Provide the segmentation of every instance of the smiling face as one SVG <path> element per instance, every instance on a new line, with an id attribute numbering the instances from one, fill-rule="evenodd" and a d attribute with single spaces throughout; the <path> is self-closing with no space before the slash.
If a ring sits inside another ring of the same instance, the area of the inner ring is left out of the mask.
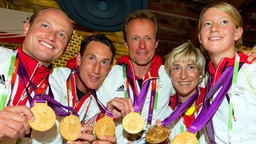
<path id="1" fill-rule="evenodd" d="M 88 88 L 93 89 L 98 89 L 103 82 L 111 68 L 111 62 L 113 55 L 109 47 L 106 45 L 100 42 L 96 41 L 91 41 L 87 46 L 82 58 L 80 54 L 78 54 L 76 62 L 79 67 L 80 75 L 81 78 Z M 84 87 L 80 81 L 79 80 L 77 84 L 78 88 L 82 91 L 84 90 L 86 91 Z"/>
<path id="2" fill-rule="evenodd" d="M 156 39 L 156 31 L 154 23 L 151 20 L 143 18 L 137 18 L 139 19 L 134 19 L 130 21 L 127 25 L 126 29 L 127 33 L 126 35 L 127 39 L 126 45 L 129 49 L 129 55 L 131 59 L 136 65 L 140 66 L 144 66 L 149 64 L 153 58 L 155 54 L 155 49 L 156 49 L 158 45 L 158 41 Z"/>
<path id="3" fill-rule="evenodd" d="M 216 8 L 212 7 L 205 11 L 200 22 L 201 26 L 201 28 L 199 34 L 198 33 L 199 40 L 203 47 L 208 53 L 211 58 L 216 61 L 217 64 L 224 57 L 232 57 L 234 56 L 235 46 L 235 42 L 242 37 L 242 29 L 241 27 L 237 28 L 236 27 L 228 14 Z"/>
<path id="4" fill-rule="evenodd" d="M 188 41 L 183 43 L 177 47 L 173 48 L 171 52 L 166 56 L 165 65 L 165 69 L 172 81 L 173 86 L 175 89 L 180 99 L 180 102 L 184 102 L 191 96 L 196 93 L 196 90 L 199 84 L 200 82 L 201 84 L 203 77 L 204 79 L 206 61 L 204 56 L 202 52 L 199 48 L 195 47 L 194 43 L 192 41 Z"/>
<path id="5" fill-rule="evenodd" d="M 191 96 L 196 92 L 196 89 L 199 83 L 200 78 L 199 78 L 200 76 L 198 68 L 195 63 L 194 63 L 191 61 L 187 62 L 182 60 L 179 60 L 170 67 L 170 71 L 169 73 L 172 80 L 173 86 L 174 86 L 176 91 L 181 98 L 181 102 L 182 100 L 183 102 Z"/>
<path id="6" fill-rule="evenodd" d="M 59 58 L 65 51 L 68 47 L 68 42 L 72 34 L 72 25 L 69 19 L 62 11 L 55 9 L 46 9 L 39 12 L 37 17 L 36 17 L 32 23 L 25 23 L 24 26 L 24 31 L 25 39 L 22 45 L 22 50 L 27 54 L 38 61 L 41 65 L 48 66 L 55 60 Z"/>

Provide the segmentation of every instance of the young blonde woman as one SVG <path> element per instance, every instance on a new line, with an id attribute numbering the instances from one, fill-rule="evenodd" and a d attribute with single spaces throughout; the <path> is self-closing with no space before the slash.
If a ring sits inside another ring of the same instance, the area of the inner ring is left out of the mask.
<path id="1" fill-rule="evenodd" d="M 242 36 L 243 32 L 242 23 L 242 18 L 238 11 L 234 7 L 227 3 L 222 2 L 210 6 L 204 9 L 201 13 L 199 21 L 199 33 L 198 35 L 199 41 L 203 49 L 206 50 L 210 58 L 209 68 L 210 78 L 209 78 L 207 87 L 208 91 L 205 100 L 206 106 L 203 115 L 212 116 L 206 125 L 208 133 L 211 143 L 256 143 L 256 135 L 255 126 L 256 116 L 254 113 L 256 109 L 256 63 L 250 64 L 247 60 L 248 56 L 241 52 L 237 52 L 237 50 L 242 44 Z"/>

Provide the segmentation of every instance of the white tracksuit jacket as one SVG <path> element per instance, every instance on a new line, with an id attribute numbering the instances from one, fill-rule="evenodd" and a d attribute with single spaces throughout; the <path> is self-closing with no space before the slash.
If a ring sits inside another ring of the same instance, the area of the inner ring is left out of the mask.
<path id="1" fill-rule="evenodd" d="M 233 105 L 234 112 L 232 117 L 232 121 L 233 126 L 232 131 L 228 132 L 228 113 L 229 105 L 227 99 L 225 98 L 216 112 L 213 117 L 213 124 L 214 128 L 215 140 L 217 144 L 228 144 L 228 134 L 230 134 L 231 138 L 231 144 L 256 144 L 256 129 L 255 131 L 256 125 L 256 63 L 252 64 L 244 64 L 238 72 L 238 75 L 236 84 L 231 86 L 228 92 L 229 98 L 230 96 L 230 101 Z M 216 98 L 217 91 L 214 96 Z"/>
<path id="2" fill-rule="evenodd" d="M 11 85 L 10 87 L 11 79 L 10 81 L 11 77 L 9 76 L 8 75 L 8 71 L 10 67 L 11 56 L 15 56 L 16 58 L 17 50 L 13 50 L 1 47 L 0 48 L 0 78 L 0 99 L 2 103 L 3 101 L 3 95 L 7 95 L 7 99 L 4 105 L 5 106 L 6 106 L 11 96 Z M 52 140 L 54 136 L 54 140 L 56 134 L 54 134 L 56 125 L 54 125 L 54 127 L 46 132 L 44 132 L 48 134 L 44 137 L 47 137 L 47 139 L 37 139 L 37 137 L 40 137 L 45 135 L 44 134 L 44 133 L 32 130 L 31 135 L 31 139 L 27 138 L 23 138 L 21 142 L 22 143 L 34 143 L 32 144 L 41 143 L 59 143 Z M 3 144 L 15 144 L 17 140 L 5 137 L 4 137 L 2 141 L 0 143 Z M 17 82 L 19 78 L 17 77 L 15 82 L 12 94 L 13 96 L 16 92 L 17 88 Z M 26 106 L 30 107 L 29 101 L 28 103 L 27 101 Z M 34 94 L 35 93 L 31 93 L 32 98 Z M 48 91 L 48 89 L 46 89 L 46 94 Z"/>
<path id="3" fill-rule="evenodd" d="M 72 97 L 71 91 L 69 94 L 70 98 L 69 105 L 68 102 L 68 91 L 66 85 L 67 80 L 70 74 L 71 74 L 71 70 L 68 68 L 62 67 L 58 67 L 60 68 L 54 68 L 53 72 L 50 76 L 49 79 L 49 83 L 51 87 L 52 91 L 54 95 L 54 99 L 64 105 L 67 106 L 73 107 L 72 101 L 73 95 Z M 80 119 L 81 122 L 85 114 L 87 107 L 88 106 L 90 97 L 93 97 L 92 98 L 92 100 L 88 108 L 89 108 L 88 112 L 85 119 L 87 119 L 91 117 L 95 114 L 100 112 L 100 109 L 99 109 L 97 104 L 96 101 L 92 95 L 91 96 L 85 100 L 80 109 L 78 112 Z M 54 135 L 53 140 L 51 143 L 53 144 L 57 143 L 62 144 L 60 143 L 65 143 L 65 140 L 63 140 L 59 132 L 59 125 L 60 121 L 65 117 L 57 117 L 59 118 L 57 122 L 56 120 L 56 128 L 52 132 L 54 133 L 49 133 L 49 132 L 44 135 L 40 136 L 40 139 L 44 140 L 48 139 L 49 141 L 49 135 Z"/>
<path id="4" fill-rule="evenodd" d="M 165 70 L 163 64 L 159 69 L 158 71 L 159 77 L 157 80 L 157 91 L 158 95 L 157 104 L 157 108 L 153 111 L 153 115 L 152 124 L 155 124 L 156 120 L 158 119 L 162 120 L 168 116 L 171 112 L 172 111 L 168 104 L 170 96 L 174 94 L 175 90 L 173 89 L 171 81 Z M 125 97 L 126 83 L 126 79 L 123 78 L 123 67 L 119 65 L 115 65 L 110 72 L 103 84 L 97 92 L 98 97 L 102 102 L 105 106 L 108 101 L 109 101 L 115 97 Z M 117 143 L 120 144 L 124 144 L 128 142 L 126 138 L 124 136 L 122 124 L 122 120 L 115 120 L 116 126 L 116 131 L 115 135 L 117 139 Z M 149 89 L 143 106 L 141 112 L 141 116 L 144 118 L 145 124 L 144 130 L 148 129 L 146 127 L 148 114 L 150 97 L 151 93 L 151 89 L 150 89 Z M 132 92 L 130 89 L 131 98 L 133 99 Z M 137 87 L 139 87 L 138 84 L 137 82 Z M 150 88 L 151 88 L 151 83 L 149 87 Z M 140 143 L 138 142 L 133 142 L 136 143 Z"/>

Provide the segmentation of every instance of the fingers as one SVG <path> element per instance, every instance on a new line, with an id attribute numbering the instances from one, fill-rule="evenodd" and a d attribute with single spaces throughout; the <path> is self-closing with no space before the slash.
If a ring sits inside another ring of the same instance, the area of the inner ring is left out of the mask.
<path id="1" fill-rule="evenodd" d="M 116 141 L 116 140 L 115 136 L 102 136 L 100 139 L 92 143 L 95 144 L 102 143 L 100 144 L 104 143 L 109 144 L 117 142 Z"/>
<path id="2" fill-rule="evenodd" d="M 93 127 L 85 125 L 83 127 L 82 125 L 81 132 L 82 133 L 92 133 L 93 131 Z"/>
<path id="3" fill-rule="evenodd" d="M 5 137 L 3 136 L 14 138 L 16 139 L 19 138 L 22 132 L 19 131 L 12 127 L 16 127 L 14 126 L 19 124 L 17 124 L 11 120 L 5 119 L 4 120 L 1 116 L 0 121 L 0 137 Z M 8 124 L 5 124 L 6 121 L 8 121 Z M 25 133 L 24 131 L 23 133 Z"/>
<path id="4" fill-rule="evenodd" d="M 156 126 L 162 126 L 162 121 L 159 119 L 157 119 L 156 122 Z"/>
<path id="5" fill-rule="evenodd" d="M 9 106 L 5 108 L 6 111 L 14 113 L 19 114 L 26 116 L 27 120 L 34 121 L 34 116 L 32 112 L 28 107 L 24 106 Z"/>
<path id="6" fill-rule="evenodd" d="M 82 142 L 92 143 L 92 142 L 94 139 L 94 135 L 92 133 L 86 132 L 87 133 L 83 133 L 79 134 L 79 138 L 78 136 L 79 140 L 77 141 L 84 141 Z"/>
<path id="7" fill-rule="evenodd" d="M 162 126 L 163 124 L 161 120 L 159 119 L 157 119 L 156 122 L 156 126 Z M 168 134 L 170 134 L 172 130 L 170 129 L 168 129 Z"/>
<path id="8" fill-rule="evenodd" d="M 78 137 L 78 140 L 74 141 L 67 141 L 67 144 L 83 144 L 88 143 L 88 144 L 93 142 L 94 138 L 94 135 L 92 134 L 93 130 L 93 127 L 84 125 L 83 127 L 82 125 L 81 132 Z"/>
<path id="9" fill-rule="evenodd" d="M 168 129 L 168 133 L 169 135 L 172 131 L 172 129 Z"/>
<path id="10" fill-rule="evenodd" d="M 30 132 L 30 127 L 28 122 L 28 118 L 31 119 L 33 119 L 33 115 L 31 111 L 25 106 L 9 106 L 5 108 L 0 112 L 0 127 L 1 131 L 0 134 L 1 136 L 5 136 L 13 138 L 18 138 L 22 137 L 26 134 Z"/>
<path id="11" fill-rule="evenodd" d="M 114 118 L 119 118 L 121 116 L 123 117 L 124 116 L 132 111 L 134 111 L 134 109 L 133 104 L 131 99 L 127 98 L 123 98 L 115 97 L 115 98 L 108 102 L 107 104 L 107 108 L 114 116 Z"/>
<path id="12" fill-rule="evenodd" d="M 254 63 L 255 61 L 256 63 L 256 51 L 254 51 L 247 56 L 249 56 L 247 60 L 250 62 Z"/>
<path id="13" fill-rule="evenodd" d="M 148 129 L 155 128 L 161 126 L 162 126 L 162 121 L 159 119 L 157 119 L 156 122 L 157 123 L 153 126 Z"/>
<path id="14" fill-rule="evenodd" d="M 91 144 L 112 144 L 116 143 L 116 139 L 115 136 L 103 136 L 98 140 L 93 141 L 93 143 Z"/>
<path id="15" fill-rule="evenodd" d="M 18 115 L 13 118 L 17 118 L 13 120 L 18 121 L 22 123 L 25 130 L 25 132 L 27 135 L 30 131 L 30 126 L 28 122 L 28 120 L 33 121 L 34 121 L 34 116 L 32 112 L 28 107 L 24 106 L 10 106 L 6 107 L 6 110 L 10 112 L 17 113 Z M 25 119 L 24 117 L 25 115 Z"/>
<path id="16" fill-rule="evenodd" d="M 129 97 L 129 99 L 127 99 L 130 111 L 134 111 L 134 106 L 132 101 Z"/>
<path id="17" fill-rule="evenodd" d="M 91 142 L 85 141 L 81 141 L 77 140 L 79 141 L 67 141 L 66 144 L 91 144 Z"/>
<path id="18" fill-rule="evenodd" d="M 78 139 L 79 140 L 73 141 L 67 141 L 67 144 L 86 144 L 84 143 L 88 144 L 90 143 L 97 144 L 112 144 L 116 142 L 116 140 L 115 136 L 103 136 L 98 140 L 94 140 L 94 135 L 92 134 L 93 128 L 94 127 L 87 126 L 83 126 L 81 129 L 81 134 L 79 134 Z"/>
<path id="19" fill-rule="evenodd" d="M 91 143 L 94 139 L 94 135 L 92 134 L 93 130 L 93 127 L 84 125 L 83 127 L 82 125 L 81 132 L 78 137 L 79 139 L 83 141 L 90 142 Z"/>

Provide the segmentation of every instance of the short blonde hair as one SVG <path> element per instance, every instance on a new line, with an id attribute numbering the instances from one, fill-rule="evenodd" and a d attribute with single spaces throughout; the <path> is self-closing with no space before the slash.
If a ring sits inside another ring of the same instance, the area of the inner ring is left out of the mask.
<path id="1" fill-rule="evenodd" d="M 170 75 L 171 67 L 177 63 L 178 61 L 182 60 L 186 62 L 190 62 L 190 61 L 194 63 L 197 67 L 199 73 L 202 77 L 203 78 L 205 74 L 205 69 L 206 61 L 205 57 L 199 48 L 195 47 L 195 46 L 192 41 L 187 41 L 175 48 L 166 56 L 165 65 L 165 69 L 168 74 L 169 75 Z"/>

